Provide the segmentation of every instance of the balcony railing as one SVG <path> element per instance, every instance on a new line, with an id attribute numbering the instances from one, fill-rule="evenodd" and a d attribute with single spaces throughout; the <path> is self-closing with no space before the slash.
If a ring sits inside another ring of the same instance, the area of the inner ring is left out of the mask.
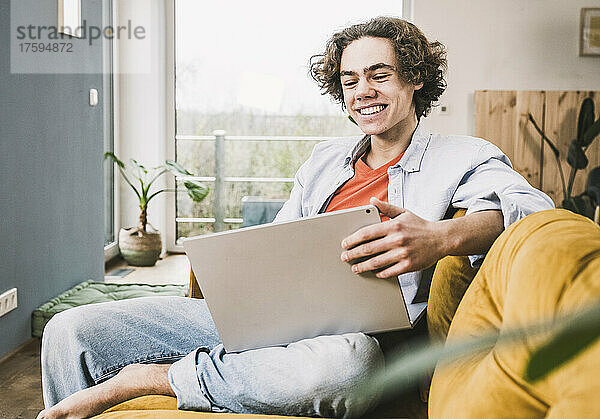
<path id="1" fill-rule="evenodd" d="M 176 223 L 212 223 L 215 232 L 224 230 L 224 224 L 242 224 L 243 218 L 237 218 L 225 217 L 223 197 L 225 183 L 236 182 L 269 183 L 293 183 L 294 178 L 278 177 L 233 177 L 224 175 L 225 148 L 224 141 L 310 141 L 319 142 L 339 137 L 278 136 L 227 136 L 224 130 L 215 130 L 212 136 L 177 135 L 175 140 L 200 141 L 215 141 L 215 147 L 214 157 L 215 165 L 215 176 L 178 177 L 177 180 L 196 180 L 202 182 L 214 182 L 214 186 L 212 190 L 213 206 L 213 217 L 204 218 L 184 217 L 176 217 Z"/>

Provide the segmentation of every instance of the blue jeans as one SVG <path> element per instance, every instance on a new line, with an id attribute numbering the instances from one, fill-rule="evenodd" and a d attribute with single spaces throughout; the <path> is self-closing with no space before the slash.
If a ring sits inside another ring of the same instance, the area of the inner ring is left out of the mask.
<path id="1" fill-rule="evenodd" d="M 176 395 L 178 408 L 204 411 L 316 416 L 353 417 L 361 415 L 377 404 L 378 395 L 358 396 L 354 392 L 364 379 L 384 365 L 382 351 L 376 339 L 361 333 L 319 337 L 300 341 L 283 347 L 273 347 L 226 354 L 204 300 L 179 297 L 148 297 L 79 307 L 55 315 L 45 328 L 42 343 L 42 382 L 45 407 L 53 406 L 68 395 L 106 380 L 118 373 L 124 366 L 134 363 L 172 363 L 169 372 L 169 381 Z"/>

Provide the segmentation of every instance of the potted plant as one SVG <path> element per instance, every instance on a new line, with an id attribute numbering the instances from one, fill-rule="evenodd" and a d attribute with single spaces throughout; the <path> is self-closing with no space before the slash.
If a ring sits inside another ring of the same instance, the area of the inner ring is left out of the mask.
<path id="1" fill-rule="evenodd" d="M 123 258 L 132 266 L 153 266 L 159 257 L 162 249 L 161 234 L 152 226 L 153 231 L 148 231 L 147 209 L 151 199 L 163 192 L 174 191 L 167 189 L 151 190 L 152 185 L 159 177 L 168 172 L 176 176 L 195 176 L 175 161 L 168 160 L 162 165 L 148 169 L 134 159 L 130 159 L 130 163 L 127 167 L 113 152 L 106 152 L 103 158 L 112 160 L 117 166 L 121 174 L 127 183 L 134 191 L 139 201 L 140 213 L 137 227 L 121 228 L 119 235 L 119 249 Z M 209 188 L 203 184 L 192 180 L 185 180 L 183 183 L 187 191 L 188 196 L 195 202 L 200 202 L 209 194 Z"/>

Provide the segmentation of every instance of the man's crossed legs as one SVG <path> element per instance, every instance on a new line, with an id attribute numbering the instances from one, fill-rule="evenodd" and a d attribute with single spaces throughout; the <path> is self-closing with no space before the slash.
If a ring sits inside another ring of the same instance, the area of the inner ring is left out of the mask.
<path id="1" fill-rule="evenodd" d="M 168 372 L 168 381 L 177 398 L 178 407 L 184 409 L 223 412 L 282 414 L 286 415 L 350 417 L 359 416 L 376 405 L 378 396 L 357 395 L 355 391 L 364 379 L 384 365 L 383 355 L 377 340 L 361 333 L 319 337 L 300 341 L 284 347 L 273 347 L 234 353 L 225 352 L 204 300 L 179 297 L 150 297 L 78 307 L 55 315 L 45 328 L 42 346 L 42 382 L 45 405 L 47 409 L 67 396 L 103 382 L 103 391 L 113 391 L 124 382 L 130 383 L 145 376 L 150 380 Z M 140 371 L 130 367 L 123 370 L 126 365 L 147 363 L 171 364 Z"/>

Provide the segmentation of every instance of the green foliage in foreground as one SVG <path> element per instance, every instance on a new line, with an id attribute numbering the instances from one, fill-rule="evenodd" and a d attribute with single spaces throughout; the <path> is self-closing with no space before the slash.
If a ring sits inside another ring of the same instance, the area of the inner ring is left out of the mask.
<path id="1" fill-rule="evenodd" d="M 532 382 L 540 380 L 575 357 L 599 339 L 600 335 L 600 303 L 577 314 L 565 316 L 548 322 L 535 324 L 527 327 L 506 330 L 501 333 L 491 333 L 475 338 L 450 341 L 445 344 L 429 345 L 423 343 L 421 347 L 388 363 L 385 369 L 363 385 L 358 394 L 370 394 L 382 389 L 386 398 L 405 390 L 422 378 L 426 376 L 439 364 L 445 364 L 489 350 L 494 346 L 516 344 L 534 336 L 551 333 L 553 337 L 531 356 L 524 378 Z"/>
<path id="2" fill-rule="evenodd" d="M 578 315 L 563 320 L 564 324 L 550 341 L 539 349 L 532 355 L 525 373 L 525 378 L 530 381 L 535 381 L 543 378 L 559 367 L 575 357 L 581 352 L 594 343 L 600 336 L 600 304 Z"/>

